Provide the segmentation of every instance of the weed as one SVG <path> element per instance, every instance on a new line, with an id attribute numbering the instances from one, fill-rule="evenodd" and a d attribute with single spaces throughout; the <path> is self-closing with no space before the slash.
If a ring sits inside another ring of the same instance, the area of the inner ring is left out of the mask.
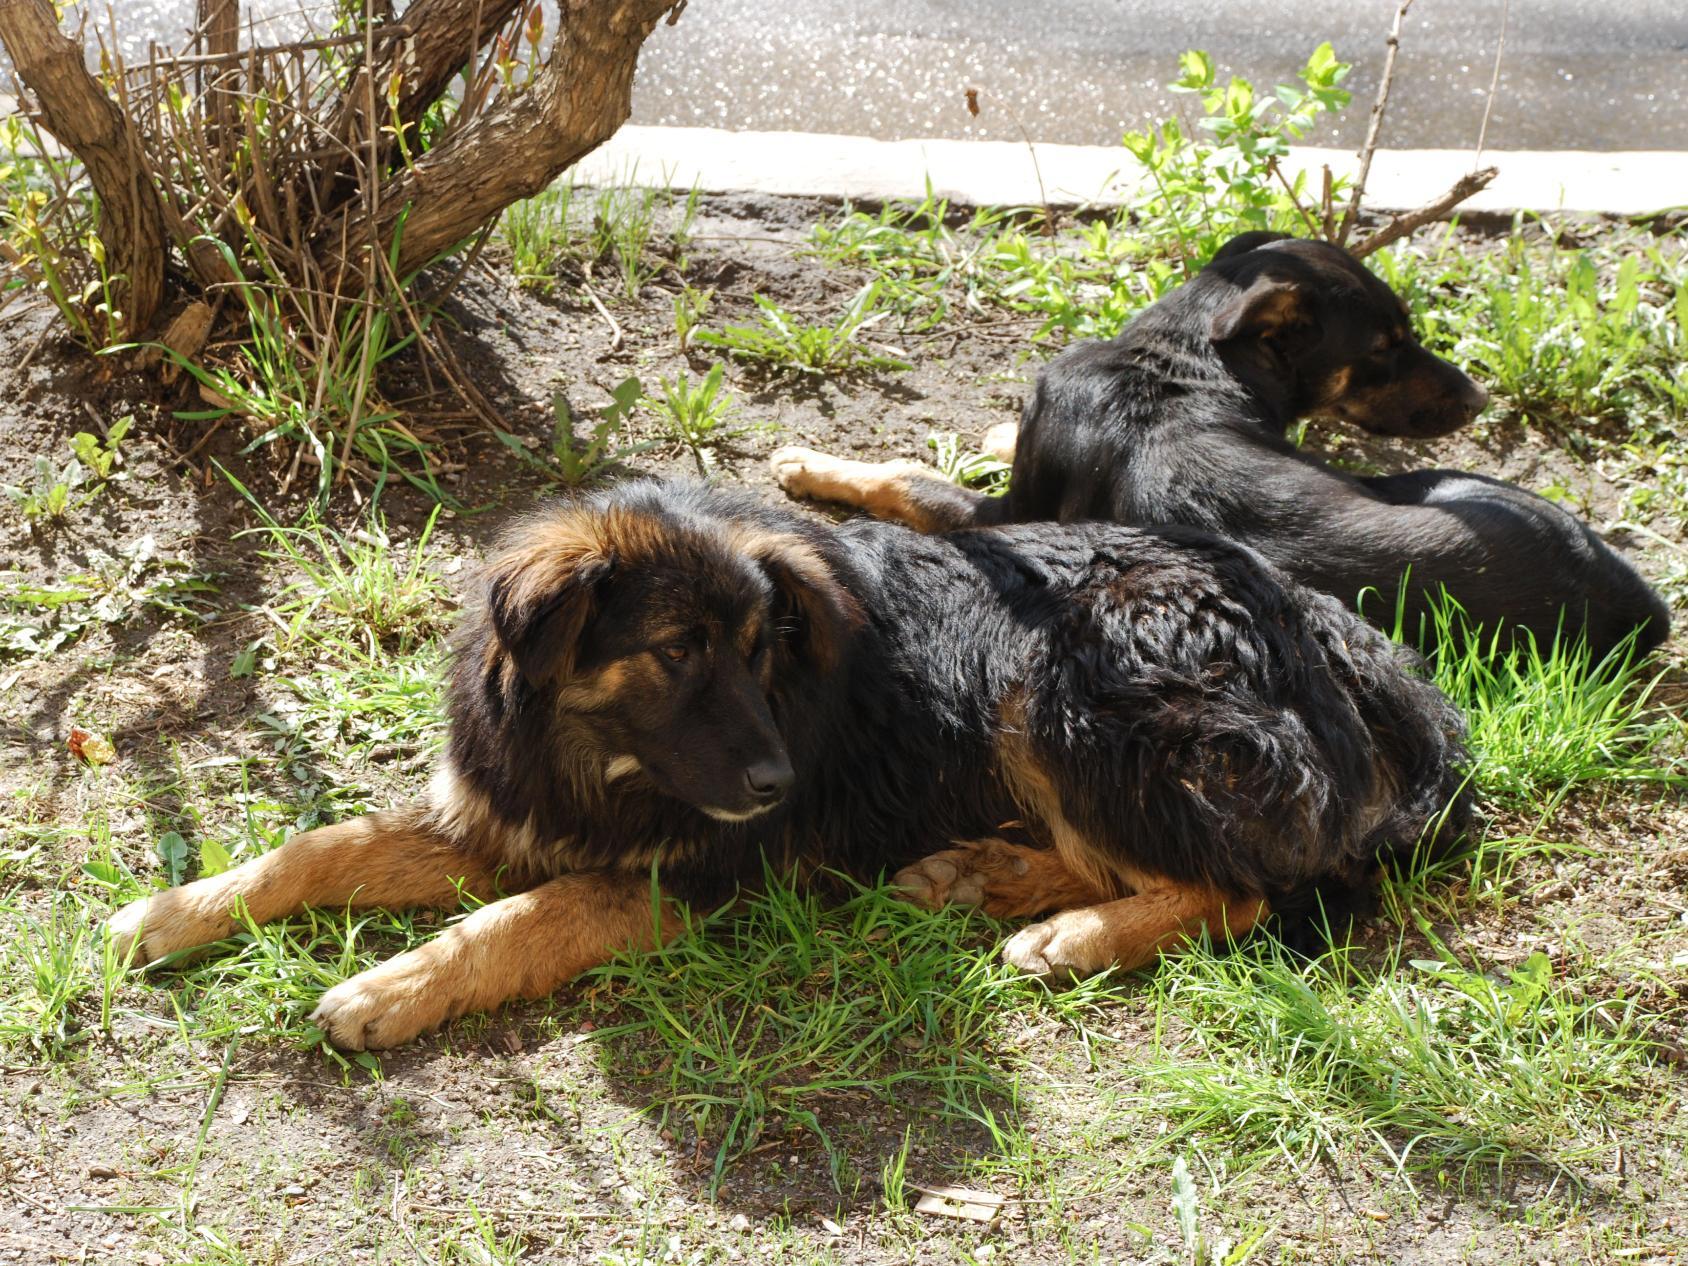
<path id="1" fill-rule="evenodd" d="M 608 391 L 612 401 L 599 409 L 598 417 L 584 441 L 575 435 L 573 412 L 565 395 L 558 393 L 553 398 L 554 432 L 549 452 L 541 457 L 518 437 L 503 431 L 495 432 L 502 443 L 527 465 L 548 478 L 574 488 L 600 477 L 620 462 L 655 447 L 655 441 L 621 446 L 617 440 L 643 396 L 642 384 L 632 376 Z"/>
<path id="2" fill-rule="evenodd" d="M 61 466 L 45 456 L 37 456 L 34 465 L 34 481 L 28 486 L 0 485 L 6 495 L 18 504 L 26 519 L 58 522 L 87 505 L 109 481 L 123 478 L 117 468 L 120 461 L 120 445 L 135 423 L 131 414 L 113 423 L 103 440 L 88 432 L 79 432 L 69 441 L 73 456 Z"/>
<path id="3" fill-rule="evenodd" d="M 558 268 L 576 249 L 571 232 L 570 215 L 574 200 L 575 188 L 572 177 L 566 177 L 531 199 L 511 204 L 504 212 L 499 227 L 500 236 L 510 251 L 513 271 L 520 286 L 549 294 L 555 286 Z"/>
<path id="4" fill-rule="evenodd" d="M 417 340 L 415 330 L 400 337 L 394 311 L 374 298 L 348 299 L 329 314 L 330 327 L 305 344 L 271 288 L 242 278 L 235 253 L 222 241 L 208 238 L 238 281 L 229 287 L 241 300 L 247 319 L 247 333 L 231 363 L 202 363 L 165 348 L 166 354 L 196 380 L 210 409 L 178 413 L 185 420 L 211 420 L 236 413 L 249 419 L 261 432 L 242 449 L 243 455 L 281 439 L 295 443 L 294 471 L 303 460 L 315 467 L 318 503 L 326 502 L 332 485 L 354 455 L 375 467 L 371 480 L 379 489 L 394 472 L 440 502 L 451 501 L 434 477 L 426 446 L 399 422 L 397 412 L 381 404 L 374 381 L 377 369 Z M 421 460 L 421 474 L 393 459 L 406 455 Z"/>
<path id="5" fill-rule="evenodd" d="M 448 597 L 429 560 L 428 547 L 440 508 L 431 512 L 407 563 L 401 562 L 389 539 L 384 519 L 373 512 L 365 526 L 349 534 L 313 520 L 291 528 L 277 522 L 233 475 L 223 473 L 259 516 L 263 526 L 253 531 L 267 537 L 272 547 L 262 556 L 291 565 L 303 577 L 286 585 L 270 605 L 289 645 L 305 639 L 321 638 L 327 625 L 351 630 L 371 657 L 387 646 L 400 654 L 411 651 L 441 630 Z"/>
<path id="6" fill-rule="evenodd" d="M 956 433 L 935 433 L 927 436 L 927 446 L 933 450 L 935 463 L 944 477 L 965 487 L 980 489 L 993 497 L 1004 495 L 1008 489 L 1012 465 L 987 455 L 963 448 Z"/>
<path id="7" fill-rule="evenodd" d="M 683 372 L 672 379 L 665 377 L 659 380 L 660 398 L 645 397 L 643 403 L 659 416 L 675 438 L 692 452 L 699 466 L 700 474 L 707 474 L 707 454 L 711 445 L 768 424 L 726 425 L 735 419 L 737 406 L 723 386 L 724 366 L 719 362 L 696 384 Z"/>
<path id="8" fill-rule="evenodd" d="M 881 284 L 875 280 L 857 292 L 838 319 L 830 325 L 805 324 L 761 294 L 754 296 L 761 317 L 755 326 L 729 325 L 718 332 L 702 331 L 695 333 L 694 342 L 719 348 L 740 359 L 763 366 L 771 371 L 821 375 L 838 375 L 877 370 L 905 370 L 910 367 L 897 350 L 865 342 L 863 334 L 892 315 L 892 310 L 880 306 Z"/>
<path id="9" fill-rule="evenodd" d="M 1213 144 L 1202 143 L 1170 120 L 1149 131 L 1126 133 L 1123 146 L 1146 172 L 1149 187 L 1133 208 L 1142 229 L 1157 242 L 1175 240 L 1186 272 L 1204 264 L 1231 235 L 1250 230 L 1303 228 L 1298 207 L 1304 190 L 1299 175 L 1295 186 L 1277 186 L 1278 162 L 1288 154 L 1290 140 L 1300 140 L 1324 115 L 1341 113 L 1351 96 L 1338 86 L 1352 68 L 1336 58 L 1328 42 L 1315 49 L 1299 73 L 1306 90 L 1279 84 L 1272 97 L 1257 97 L 1251 83 L 1237 76 L 1220 85 L 1211 56 L 1195 49 L 1180 57 L 1181 76 L 1169 86 L 1174 92 L 1198 94 L 1205 110 L 1198 126 L 1213 137 Z"/>
<path id="10" fill-rule="evenodd" d="M 694 334 L 700 327 L 707 316 L 714 294 L 714 289 L 698 290 L 686 283 L 673 297 L 674 322 L 680 351 L 684 354 L 690 350 Z"/>

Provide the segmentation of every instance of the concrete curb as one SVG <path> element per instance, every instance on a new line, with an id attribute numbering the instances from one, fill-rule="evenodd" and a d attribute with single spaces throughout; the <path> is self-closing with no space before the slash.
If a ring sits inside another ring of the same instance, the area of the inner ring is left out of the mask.
<path id="1" fill-rule="evenodd" d="M 577 179 L 587 184 L 646 183 L 699 188 L 705 192 L 837 197 L 873 201 L 920 198 L 930 183 L 934 193 L 965 205 L 1118 205 L 1134 198 L 1139 177 L 1122 148 L 929 139 L 886 141 L 857 136 L 785 132 L 733 132 L 716 129 L 627 126 L 575 168 Z M 1522 210 L 1645 214 L 1688 204 L 1688 153 L 1673 151 L 1485 151 L 1482 161 L 1500 168 L 1495 182 L 1464 205 L 1464 209 L 1491 212 Z M 1379 151 L 1368 181 L 1367 206 L 1375 210 L 1406 210 L 1433 200 L 1475 165 L 1470 150 Z M 1358 163 L 1353 152 L 1310 148 L 1295 150 L 1286 168 L 1313 173 L 1309 184 L 1316 189 L 1323 164 L 1339 174 L 1352 174 Z"/>

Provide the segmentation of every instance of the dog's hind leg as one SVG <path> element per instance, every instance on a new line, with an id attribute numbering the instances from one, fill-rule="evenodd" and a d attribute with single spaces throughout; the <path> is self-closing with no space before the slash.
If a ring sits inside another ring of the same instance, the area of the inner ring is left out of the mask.
<path id="1" fill-rule="evenodd" d="M 175 952 L 221 940 L 235 931 L 238 907 L 258 924 L 287 916 L 307 905 L 374 907 L 456 906 L 464 893 L 486 900 L 496 893 L 495 876 L 486 864 L 454 844 L 431 824 L 424 806 L 417 805 L 382 812 L 300 834 L 272 851 L 225 872 L 131 902 L 116 913 L 107 925 L 119 952 L 141 966 Z"/>
<path id="2" fill-rule="evenodd" d="M 1006 510 L 1003 500 L 952 484 L 933 468 L 905 459 L 873 463 L 834 457 L 810 449 L 789 447 L 775 451 L 768 460 L 776 481 L 790 495 L 844 504 L 866 511 L 876 517 L 905 524 L 921 532 L 934 533 L 1003 522 Z"/>
<path id="3" fill-rule="evenodd" d="M 400 1044 L 457 1016 L 492 1009 L 511 998 L 541 998 L 621 950 L 649 948 L 676 936 L 684 925 L 677 911 L 666 899 L 655 909 L 648 875 L 595 873 L 565 875 L 521 894 L 488 904 L 426 943 L 335 986 L 324 995 L 312 1017 L 336 1044 L 347 1049 L 384 1048 Z"/>
<path id="4" fill-rule="evenodd" d="M 1215 939 L 1240 937 L 1270 913 L 1264 899 L 1229 900 L 1210 886 L 1167 883 L 1150 886 L 1124 899 L 1068 910 L 1018 931 L 1003 947 L 1004 960 L 1027 974 L 1062 977 L 1085 976 L 1112 967 L 1129 970 L 1151 963 L 1157 956 L 1199 936 L 1204 930 Z"/>
<path id="5" fill-rule="evenodd" d="M 1104 902 L 1110 894 L 1099 891 L 1090 880 L 1072 871 L 1055 850 L 990 839 L 962 843 L 929 856 L 897 873 L 892 880 L 906 899 L 932 910 L 949 905 L 975 905 L 994 918 L 1016 918 Z"/>

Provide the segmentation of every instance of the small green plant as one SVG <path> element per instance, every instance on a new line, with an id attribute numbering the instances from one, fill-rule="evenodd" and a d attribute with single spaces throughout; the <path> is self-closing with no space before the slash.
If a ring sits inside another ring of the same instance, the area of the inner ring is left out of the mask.
<path id="1" fill-rule="evenodd" d="M 1174 1159 L 1171 1174 L 1171 1205 L 1178 1227 L 1186 1259 L 1193 1266 L 1240 1266 L 1249 1260 L 1265 1238 L 1270 1228 L 1263 1226 L 1255 1227 L 1247 1237 L 1235 1245 L 1224 1239 L 1209 1241 L 1200 1224 L 1200 1203 L 1197 1188 L 1184 1157 L 1180 1155 Z"/>
<path id="2" fill-rule="evenodd" d="M 1253 229 L 1288 229 L 1303 226 L 1299 205 L 1305 192 L 1303 176 L 1288 185 L 1278 168 L 1292 140 L 1301 140 L 1324 116 L 1337 114 L 1349 104 L 1350 94 L 1339 86 L 1352 68 L 1336 58 L 1329 43 L 1319 44 L 1299 73 L 1304 89 L 1279 84 L 1272 97 L 1258 97 L 1249 81 L 1235 76 L 1220 84 L 1212 58 L 1204 51 L 1189 50 L 1180 57 L 1181 76 L 1169 86 L 1174 92 L 1199 94 L 1205 114 L 1197 125 L 1214 139 L 1209 144 L 1190 136 L 1173 120 L 1146 131 L 1128 132 L 1122 140 L 1127 151 L 1146 171 L 1148 187 L 1133 209 L 1143 229 L 1158 238 L 1175 239 L 1186 271 L 1205 263 L 1225 241 L 1237 233 Z"/>
<path id="3" fill-rule="evenodd" d="M 694 335 L 707 316 L 714 294 L 714 289 L 699 290 L 687 284 L 683 284 L 681 290 L 676 293 L 673 300 L 675 326 L 680 351 L 684 353 L 690 350 Z"/>
<path id="4" fill-rule="evenodd" d="M 736 404 L 723 385 L 724 365 L 718 361 L 698 383 L 683 372 L 671 379 L 663 376 L 659 381 L 660 398 L 645 397 L 643 403 L 657 414 L 676 439 L 692 452 L 702 473 L 707 473 L 707 452 L 713 444 L 745 433 L 762 424 L 727 425 L 736 417 Z"/>
<path id="5" fill-rule="evenodd" d="M 18 504 L 27 520 L 59 521 L 89 503 L 107 483 L 122 477 L 118 467 L 121 460 L 120 445 L 135 424 L 132 414 L 113 423 L 103 440 L 88 432 L 79 432 L 68 442 L 73 456 L 61 465 L 43 455 L 36 457 L 33 470 L 34 479 L 28 486 L 0 485 L 8 497 Z"/>
<path id="6" fill-rule="evenodd" d="M 495 432 L 502 443 L 523 462 L 552 480 L 574 488 L 596 478 L 618 463 L 656 446 L 654 440 L 626 446 L 616 442 L 644 394 L 638 377 L 629 377 L 610 390 L 611 402 L 601 408 L 585 439 L 576 436 L 574 415 L 565 394 L 558 393 L 553 397 L 554 433 L 548 453 L 540 456 L 519 438 L 504 431 Z"/>
<path id="7" fill-rule="evenodd" d="M 866 342 L 864 334 L 894 314 L 881 305 L 882 285 L 875 280 L 857 292 L 836 322 L 829 325 L 807 325 L 763 295 L 755 295 L 760 321 L 754 326 L 730 325 L 718 332 L 700 331 L 694 336 L 697 343 L 720 348 L 734 357 L 760 365 L 773 372 L 822 375 L 854 373 L 873 370 L 905 370 L 911 367 L 896 349 Z"/>
<path id="8" fill-rule="evenodd" d="M 272 547 L 263 556 L 292 566 L 302 577 L 283 588 L 269 608 L 285 631 L 287 645 L 319 637 L 336 628 L 352 633 L 371 658 L 386 648 L 400 654 L 412 652 L 442 630 L 449 613 L 449 599 L 429 556 L 429 544 L 440 510 L 434 507 L 406 563 L 390 540 L 384 519 L 373 511 L 364 526 L 348 533 L 310 518 L 296 527 L 279 524 L 235 477 L 224 470 L 224 476 L 256 512 L 263 526 L 252 531 L 267 537 Z"/>
<path id="9" fill-rule="evenodd" d="M 992 496 L 1003 496 L 1008 490 L 1012 465 L 981 453 L 963 448 L 956 433 L 933 433 L 927 437 L 927 445 L 933 451 L 935 464 L 946 478 L 965 487 L 976 488 Z"/>

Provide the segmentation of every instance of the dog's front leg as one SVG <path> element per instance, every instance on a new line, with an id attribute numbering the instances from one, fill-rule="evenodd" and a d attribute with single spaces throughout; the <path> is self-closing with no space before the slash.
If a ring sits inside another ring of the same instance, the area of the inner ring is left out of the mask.
<path id="1" fill-rule="evenodd" d="M 584 873 L 561 876 L 527 892 L 486 905 L 429 942 L 335 986 L 324 995 L 312 1016 L 337 1046 L 357 1050 L 396 1046 L 459 1015 L 492 1009 L 509 999 L 542 997 L 624 949 L 647 949 L 676 936 L 683 925 L 674 904 L 663 898 L 659 914 L 653 911 L 650 878 L 642 875 Z"/>
<path id="2" fill-rule="evenodd" d="M 1005 961 L 1028 974 L 1061 978 L 1090 975 L 1110 967 L 1131 971 L 1205 933 L 1215 939 L 1241 937 L 1269 914 L 1268 903 L 1258 897 L 1234 900 L 1205 885 L 1160 881 L 1125 899 L 1065 910 L 1048 919 L 1019 930 L 1003 947 Z"/>
<path id="3" fill-rule="evenodd" d="M 119 952 L 141 966 L 175 952 L 219 941 L 235 932 L 237 909 L 259 924 L 291 915 L 308 905 L 402 908 L 424 906 L 455 907 L 464 893 L 487 900 L 497 891 L 492 870 L 478 858 L 462 849 L 433 825 L 425 807 L 414 804 L 299 834 L 279 847 L 229 871 L 132 901 L 116 913 L 107 926 Z"/>

